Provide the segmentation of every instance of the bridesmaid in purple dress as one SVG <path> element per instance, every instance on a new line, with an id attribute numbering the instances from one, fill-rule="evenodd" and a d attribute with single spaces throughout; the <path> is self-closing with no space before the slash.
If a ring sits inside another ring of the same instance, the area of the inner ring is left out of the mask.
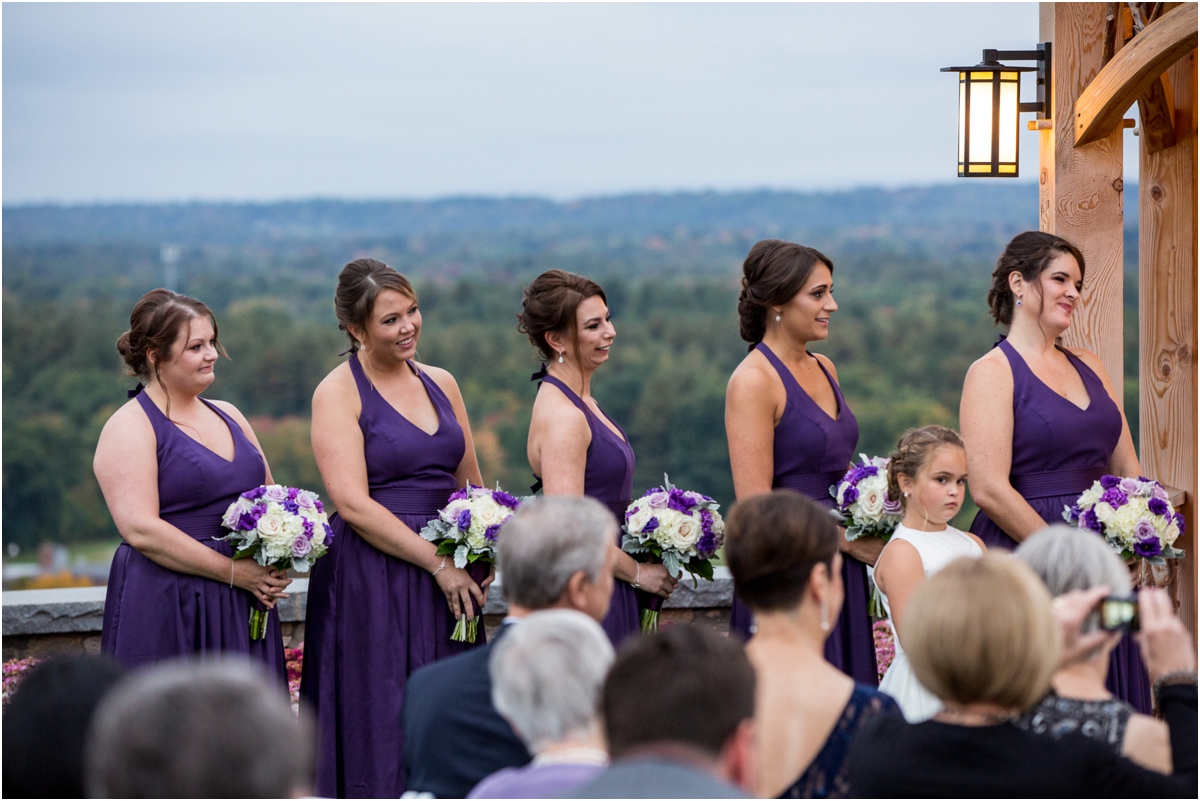
<path id="1" fill-rule="evenodd" d="M 839 308 L 832 295 L 832 262 L 814 249 L 777 240 L 757 242 L 746 258 L 739 307 L 741 337 L 752 344 L 749 354 L 731 376 L 726 396 L 726 428 L 736 496 L 739 500 L 780 488 L 792 489 L 831 509 L 834 503 L 829 490 L 848 470 L 858 441 L 858 425 L 841 392 L 832 362 L 825 356 L 808 353 L 807 344 L 827 338 L 830 315 Z M 839 528 L 839 548 L 844 554 L 842 576 L 846 595 L 839 619 L 828 621 L 834 628 L 825 643 L 826 659 L 860 683 L 876 687 L 878 680 L 868 602 L 867 564 L 873 565 L 884 545 L 877 537 L 848 542 Z M 731 630 L 749 639 L 753 627 L 749 610 L 735 597 L 731 614 Z"/>
<path id="2" fill-rule="evenodd" d="M 404 277 L 380 261 L 363 259 L 347 264 L 340 275 L 334 304 L 340 326 L 351 338 L 351 357 L 327 376 L 314 393 L 312 432 L 315 458 L 337 513 L 331 521 L 334 535 L 331 551 L 314 565 L 307 602 L 306 647 L 300 694 L 316 713 L 318 733 L 315 794 L 328 797 L 399 797 L 404 791 L 401 714 L 408 675 L 424 665 L 471 647 L 450 640 L 456 618 L 474 615 L 472 600 L 482 608 L 492 576 L 479 584 L 416 533 L 445 505 L 450 494 L 468 482 L 482 484 L 463 399 L 453 378 L 446 370 L 414 363 L 422 321 L 413 287 Z M 481 626 L 477 646 L 485 644 Z"/>
<path id="3" fill-rule="evenodd" d="M 633 494 L 634 454 L 625 431 L 602 411 L 590 393 L 591 374 L 607 361 L 615 333 L 602 287 L 586 278 L 553 269 L 539 276 L 525 289 L 519 329 L 527 335 L 547 363 L 532 379 L 540 381 L 527 442 L 527 455 L 531 468 L 547 495 L 590 495 L 605 504 L 621 524 Z M 662 565 L 639 563 L 621 551 L 614 573 L 616 580 L 609 612 L 602 624 L 614 646 L 641 629 L 636 589 L 666 599 L 677 584 Z M 620 531 L 613 547 L 619 551 Z"/>
<path id="4" fill-rule="evenodd" d="M 1011 326 L 1007 338 L 971 366 L 965 379 L 960 412 L 962 434 L 967 446 L 971 493 L 980 510 L 970 529 L 991 548 L 1015 549 L 1018 543 L 1052 523 L 1063 523 L 1062 511 L 1104 473 L 1134 477 L 1142 473 L 1128 426 L 1116 401 L 1115 392 L 1099 358 L 1086 350 L 1062 347 L 1055 342 L 1068 328 L 1082 289 L 1085 265 L 1081 252 L 1066 240 L 1044 232 L 1025 232 L 1010 243 L 999 260 L 988 299 L 996 323 Z M 1150 713 L 1151 701 L 1148 679 L 1134 640 L 1127 635 L 1113 652 L 1108 678 L 1109 690 L 1142 712 Z"/>
<path id="5" fill-rule="evenodd" d="M 271 614 L 265 638 L 251 642 L 248 622 L 252 596 L 271 609 L 291 581 L 284 574 L 246 559 L 233 561 L 231 544 L 214 540 L 228 533 L 220 523 L 227 508 L 241 493 L 272 481 L 266 461 L 246 419 L 230 404 L 199 397 L 214 379 L 214 364 L 223 350 L 217 341 L 215 317 L 202 302 L 161 288 L 144 295 L 131 312 L 130 328 L 116 343 L 130 373 L 143 381 L 105 425 L 95 453 L 94 470 L 115 523 L 124 540 L 114 555 L 106 593 L 101 650 L 130 669 L 174 657 L 233 651 L 264 662 L 271 675 L 286 683 L 286 668 L 278 616 Z"/>

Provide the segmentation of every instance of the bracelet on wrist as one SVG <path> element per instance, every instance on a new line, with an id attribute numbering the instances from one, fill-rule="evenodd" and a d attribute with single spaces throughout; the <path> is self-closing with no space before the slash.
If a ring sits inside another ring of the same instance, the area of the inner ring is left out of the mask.
<path id="1" fill-rule="evenodd" d="M 432 576 L 436 576 L 438 572 L 439 572 L 445 568 L 447 563 L 447 557 L 443 557 L 440 564 L 431 574 Z"/>
<path id="2" fill-rule="evenodd" d="M 1170 672 L 1161 676 L 1154 681 L 1151 688 L 1153 700 L 1156 707 L 1160 705 L 1160 694 L 1163 688 L 1169 686 L 1187 684 L 1195 685 L 1197 682 L 1197 673 L 1193 670 L 1180 670 Z"/>
<path id="3" fill-rule="evenodd" d="M 640 582 L 640 563 L 635 562 L 636 570 L 635 578 L 631 585 L 635 589 L 641 589 Z"/>

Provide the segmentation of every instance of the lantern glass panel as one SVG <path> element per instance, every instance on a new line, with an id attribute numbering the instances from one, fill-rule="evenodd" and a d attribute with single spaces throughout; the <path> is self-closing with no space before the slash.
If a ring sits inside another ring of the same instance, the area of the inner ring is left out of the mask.
<path id="1" fill-rule="evenodd" d="M 961 165 L 965 161 L 966 113 L 966 73 L 960 73 L 959 117 L 958 134 L 958 160 Z"/>
<path id="2" fill-rule="evenodd" d="M 1019 93 L 1019 80 L 1001 80 L 1000 87 L 999 124 L 998 128 L 999 138 L 999 163 L 1015 163 L 1017 159 L 1017 152 Z"/>
<path id="3" fill-rule="evenodd" d="M 988 75 L 989 81 L 975 80 L 970 82 L 968 91 L 970 92 L 969 148 L 968 161 L 972 163 L 978 162 L 991 163 L 992 153 L 992 111 L 993 107 L 992 96 L 993 85 L 990 73 L 972 73 L 972 75 Z"/>

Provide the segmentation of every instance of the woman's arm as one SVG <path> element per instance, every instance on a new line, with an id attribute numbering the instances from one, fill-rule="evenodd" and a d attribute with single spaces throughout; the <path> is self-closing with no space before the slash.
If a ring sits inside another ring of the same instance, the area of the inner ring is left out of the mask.
<path id="1" fill-rule="evenodd" d="M 897 540 L 888 543 L 881 553 L 875 568 L 874 578 L 880 590 L 887 596 L 890 619 L 894 634 L 903 647 L 902 622 L 909 601 L 914 591 L 925 579 L 923 563 L 917 549 L 906 541 Z"/>
<path id="2" fill-rule="evenodd" d="M 1019 542 L 1047 525 L 1044 521 L 1012 486 L 1009 479 L 1012 461 L 1013 415 L 1012 399 L 1013 385 L 1011 370 L 997 350 L 973 363 L 966 376 L 960 406 L 960 427 L 966 450 L 971 495 L 978 506 L 1008 535 Z"/>
<path id="3" fill-rule="evenodd" d="M 1125 731 L 1121 753 L 1142 767 L 1164 774 L 1170 774 L 1172 770 L 1172 759 L 1169 729 L 1163 721 L 1137 713 L 1130 715 Z"/>
<path id="4" fill-rule="evenodd" d="M 1109 472 L 1114 475 L 1128 477 L 1135 477 L 1142 474 L 1142 469 L 1133 443 L 1130 429 L 1123 411 L 1121 411 L 1122 431 L 1109 463 Z M 1122 406 L 1122 400 L 1118 397 L 1102 363 L 1096 355 L 1083 349 L 1070 349 L 1073 353 L 1086 363 L 1101 380 L 1109 396 L 1120 410 Z"/>
<path id="5" fill-rule="evenodd" d="M 370 497 L 363 437 L 358 420 L 361 409 L 361 401 L 347 364 L 342 364 L 323 380 L 314 393 L 311 435 L 317 466 L 338 514 L 369 544 L 384 553 L 411 563 L 432 574 L 446 595 L 450 608 L 457 618 L 464 612 L 473 619 L 472 596 L 482 605 L 485 601 L 484 594 L 465 571 L 454 567 L 452 561 L 437 555 L 435 545 L 419 536 L 383 506 Z"/>
<path id="6" fill-rule="evenodd" d="M 727 387 L 725 410 L 725 423 L 735 494 L 738 501 L 751 496 L 771 492 L 773 483 L 774 430 L 777 420 L 778 399 L 773 377 L 755 365 L 744 363 L 732 374 Z"/>
<path id="7" fill-rule="evenodd" d="M 202 544 L 159 516 L 157 443 L 153 427 L 138 403 L 131 401 L 115 413 L 102 430 L 93 463 L 94 471 L 117 529 L 128 544 L 164 568 L 233 585 L 245 590 L 271 608 L 290 582 L 286 577 L 249 559 L 233 560 Z"/>

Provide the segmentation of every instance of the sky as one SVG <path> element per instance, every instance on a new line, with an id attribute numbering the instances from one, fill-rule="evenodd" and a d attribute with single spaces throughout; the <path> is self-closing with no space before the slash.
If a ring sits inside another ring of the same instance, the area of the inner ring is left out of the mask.
<path id="1" fill-rule="evenodd" d="M 777 189 L 814 190 L 947 183 L 956 179 L 957 81 L 939 67 L 978 62 L 983 48 L 1032 49 L 1038 37 L 1037 3 L 503 4 L 312 4 L 4 3 L 3 8 L 3 204 L 213 200 L 256 201 L 308 198 L 429 198 L 455 195 L 577 197 L 652 191 Z M 1020 181 L 1036 179 L 1037 134 L 1022 132 Z M 1025 77 L 1024 99 L 1033 100 L 1032 78 Z"/>

